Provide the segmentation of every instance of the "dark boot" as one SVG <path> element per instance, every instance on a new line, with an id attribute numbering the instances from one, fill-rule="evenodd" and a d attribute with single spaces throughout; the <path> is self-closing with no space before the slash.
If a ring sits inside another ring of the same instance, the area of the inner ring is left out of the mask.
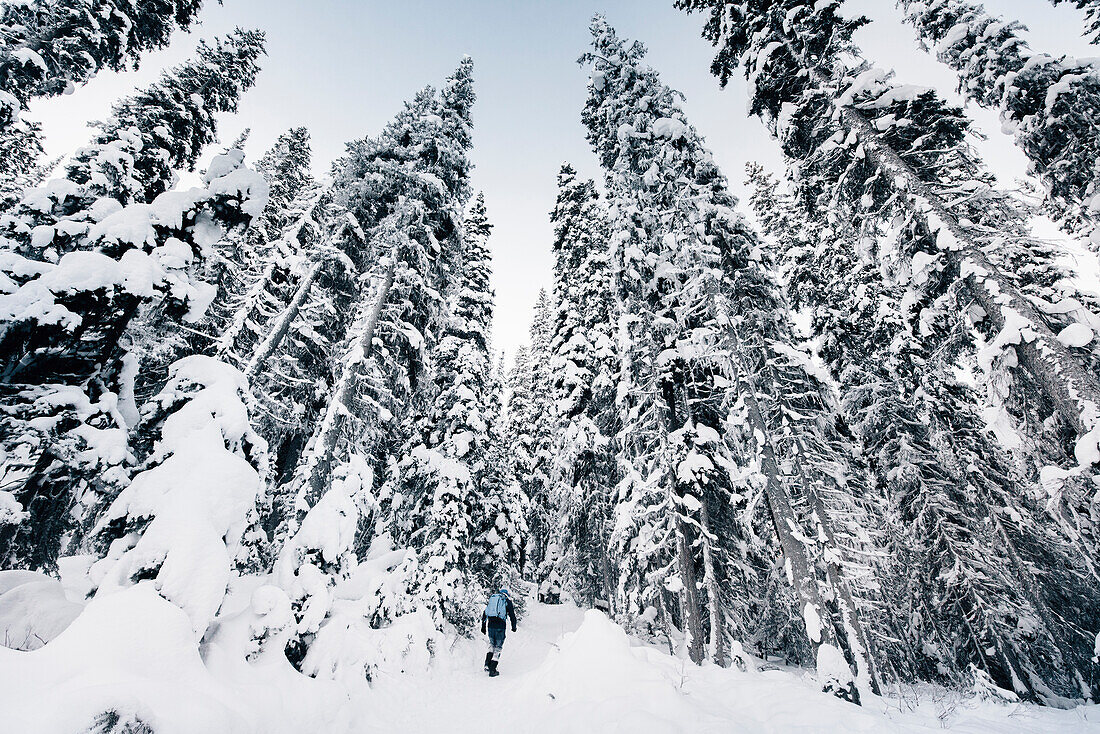
<path id="1" fill-rule="evenodd" d="M 492 659 L 492 652 L 488 652 L 485 658 L 484 669 L 487 671 L 491 671 L 491 666 L 495 663 Z"/>
<path id="2" fill-rule="evenodd" d="M 497 669 L 498 661 L 494 659 L 491 659 L 488 664 L 489 674 L 490 677 L 496 677 L 500 674 Z"/>

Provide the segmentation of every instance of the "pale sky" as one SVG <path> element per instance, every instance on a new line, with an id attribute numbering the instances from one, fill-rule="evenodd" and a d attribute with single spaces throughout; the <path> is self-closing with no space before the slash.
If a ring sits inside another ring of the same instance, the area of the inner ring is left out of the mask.
<path id="1" fill-rule="evenodd" d="M 777 146 L 757 119 L 746 117 L 747 96 L 740 77 L 722 91 L 708 70 L 713 48 L 699 36 L 702 18 L 674 10 L 670 0 L 224 0 L 223 7 L 208 0 L 200 26 L 189 34 L 177 34 L 170 49 L 146 57 L 139 72 L 105 73 L 71 96 L 32 104 L 28 117 L 43 121 L 50 157 L 69 153 L 89 139 L 85 121 L 106 116 L 113 101 L 153 80 L 161 69 L 188 57 L 199 38 L 210 38 L 238 26 L 267 31 L 268 51 L 257 85 L 244 98 L 238 115 L 223 118 L 219 138 L 230 143 L 245 126 L 253 130 L 246 152 L 255 161 L 283 129 L 306 124 L 313 136 L 316 170 L 323 174 L 347 141 L 377 132 L 421 86 L 441 83 L 465 53 L 474 57 L 476 92 L 473 186 L 485 192 L 489 214 L 496 227 L 492 239 L 497 300 L 496 346 L 511 354 L 525 340 L 537 289 L 552 286 L 549 213 L 554 201 L 556 175 L 562 160 L 571 160 L 586 176 L 600 177 L 579 120 L 588 78 L 575 61 L 588 47 L 588 21 L 595 12 L 603 12 L 623 37 L 642 40 L 650 50 L 648 60 L 668 84 L 687 94 L 685 108 L 691 122 L 703 133 L 736 192 L 741 193 L 745 162 L 756 159 L 778 174 L 782 165 Z M 901 81 L 933 86 L 955 101 L 953 73 L 918 48 L 912 28 L 902 24 L 893 0 L 850 0 L 848 7 L 875 20 L 856 37 L 868 57 L 880 66 L 897 69 Z M 1080 37 L 1081 13 L 1065 5 L 1054 8 L 1045 0 L 985 0 L 991 11 L 1026 23 L 1033 49 L 1053 54 L 1100 55 Z M 991 112 L 969 108 L 988 138 L 980 147 L 991 166 L 1007 182 L 1024 175 L 1025 162 Z"/>

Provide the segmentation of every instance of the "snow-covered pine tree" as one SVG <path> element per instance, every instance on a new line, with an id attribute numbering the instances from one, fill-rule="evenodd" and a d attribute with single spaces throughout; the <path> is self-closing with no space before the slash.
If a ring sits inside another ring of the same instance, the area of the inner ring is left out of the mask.
<path id="1" fill-rule="evenodd" d="M 49 172 L 43 169 L 42 157 L 44 152 L 41 136 L 41 128 L 38 123 L 22 120 L 0 128 L 0 211 L 8 211 L 22 198 L 25 190 L 39 185 Z"/>
<path id="2" fill-rule="evenodd" d="M 334 360 L 335 372 L 313 435 L 298 464 L 277 538 L 290 538 L 277 565 L 279 580 L 292 602 L 298 632 L 289 640 L 288 655 L 302 669 L 334 674 L 324 660 L 347 657 L 341 646 L 371 644 L 364 628 L 379 629 L 419 603 L 429 571 L 420 571 L 416 552 L 407 548 L 407 518 L 421 498 L 401 496 L 402 469 L 415 459 L 400 453 L 410 442 L 401 430 L 410 428 L 435 397 L 431 358 L 445 320 L 444 295 L 451 293 L 455 268 L 461 263 L 462 207 L 468 196 L 472 62 L 466 58 L 438 95 L 431 87 L 420 92 L 377 138 L 353 142 L 335 168 L 332 231 L 323 234 L 349 255 L 354 276 L 345 337 Z M 401 649 L 428 653 L 420 638 L 441 619 L 423 611 L 416 631 L 398 630 Z M 370 575 L 385 560 L 385 591 L 373 594 L 350 574 Z M 344 583 L 354 586 L 344 598 L 339 591 Z M 365 660 L 358 676 L 370 674 Z M 364 606 L 374 609 L 364 619 Z"/>
<path id="3" fill-rule="evenodd" d="M 720 249 L 730 244 L 702 236 L 675 202 L 693 196 L 699 177 L 715 178 L 717 171 L 703 159 L 682 185 L 662 186 L 664 176 L 682 175 L 699 151 L 696 136 L 689 137 L 673 91 L 661 84 L 654 71 L 642 65 L 644 49 L 638 42 L 628 49 L 602 17 L 592 21 L 593 51 L 582 59 L 593 66 L 583 121 L 605 171 L 612 217 L 614 272 L 621 309 L 618 340 L 622 368 L 617 394 L 623 418 L 618 438 L 621 472 L 619 516 L 614 540 L 619 579 L 620 608 L 627 614 L 643 615 L 648 607 L 660 608 L 666 628 L 671 621 L 683 631 L 685 648 L 693 661 L 702 662 L 706 643 L 704 609 L 719 607 L 719 598 L 700 599 L 698 547 L 714 545 L 714 537 L 702 530 L 702 510 L 711 495 L 735 492 L 729 479 L 737 462 L 722 434 L 728 369 L 715 342 L 730 323 L 718 323 L 719 302 L 701 303 L 706 294 L 719 294 L 722 275 Z M 666 610 L 665 591 L 671 594 L 678 608 Z"/>
<path id="4" fill-rule="evenodd" d="M 663 603 L 646 590 L 662 586 L 678 596 L 686 647 L 693 660 L 703 660 L 706 626 L 711 630 L 707 651 L 719 664 L 729 660 L 719 558 L 738 558 L 748 544 L 749 507 L 767 508 L 809 638 L 814 647 L 822 686 L 854 701 L 859 695 L 839 642 L 866 681 L 869 659 L 857 608 L 842 601 L 840 617 L 832 619 L 824 600 L 848 595 L 828 574 L 819 585 L 819 552 L 840 563 L 827 531 L 833 521 L 814 507 L 802 512 L 780 467 L 768 414 L 781 397 L 765 368 L 774 356 L 775 343 L 790 343 L 784 305 L 761 267 L 759 241 L 733 209 L 735 202 L 697 132 L 684 121 L 677 95 L 643 64 L 644 46 L 626 47 L 601 16 L 593 21 L 594 51 L 583 58 L 593 66 L 589 99 L 582 118 L 606 172 L 610 202 L 617 217 L 614 237 L 621 304 L 620 355 L 624 363 L 619 393 L 624 412 L 621 496 L 627 496 L 619 526 L 633 524 L 637 536 L 620 535 L 620 557 L 650 567 L 630 570 L 646 603 Z M 738 523 L 714 532 L 708 516 L 712 507 L 728 508 L 732 503 L 745 509 Z M 795 483 L 804 494 L 813 491 L 806 476 Z M 755 487 L 762 487 L 761 503 L 747 503 Z"/>
<path id="5" fill-rule="evenodd" d="M 1036 474 L 1042 472 L 1055 496 L 1056 514 L 1070 516 L 1083 561 L 1096 556 L 1096 522 L 1086 486 L 1100 458 L 1100 384 L 1095 367 L 1097 317 L 1088 307 L 1089 302 L 1056 267 L 1051 249 L 1027 236 L 1027 212 L 991 186 L 992 179 L 967 144 L 968 124 L 961 111 L 944 103 L 933 91 L 890 83 L 888 74 L 862 62 L 850 36 L 866 21 L 841 17 L 839 2 L 811 3 L 806 0 L 728 4 L 703 0 L 682 1 L 679 6 L 711 11 L 705 34 L 720 46 L 713 71 L 724 80 L 744 61 L 753 93 L 752 111 L 766 121 L 797 168 L 798 196 L 809 206 L 825 207 L 842 221 L 873 238 L 889 230 L 895 241 L 875 251 L 879 263 L 905 288 L 904 308 L 914 330 L 929 340 L 974 330 L 977 363 L 986 373 L 984 402 L 1026 439 L 1014 449 Z"/>
<path id="6" fill-rule="evenodd" d="M 332 193 L 320 187 L 312 177 L 310 136 L 307 128 L 299 127 L 283 133 L 257 163 L 256 168 L 263 174 L 271 189 L 268 206 L 248 230 L 238 237 L 223 241 L 218 264 L 221 270 L 218 279 L 223 295 L 209 316 L 210 328 L 216 351 L 255 373 L 250 363 L 252 354 L 264 337 L 262 325 L 285 309 L 303 275 L 313 263 L 310 250 L 316 245 L 325 205 Z"/>
<path id="7" fill-rule="evenodd" d="M 521 418 L 526 422 L 525 430 L 530 439 L 529 452 L 522 470 L 517 467 L 517 477 L 529 501 L 528 532 L 526 547 L 526 559 L 535 575 L 540 578 L 551 570 L 543 564 L 553 560 L 548 557 L 552 521 L 550 476 L 552 469 L 553 430 L 556 422 L 555 407 L 552 397 L 553 382 L 551 345 L 554 326 L 554 308 L 550 294 L 543 288 L 537 295 L 530 331 L 529 359 L 530 399 L 529 412 Z"/>
<path id="8" fill-rule="evenodd" d="M 264 36 L 259 31 L 236 31 L 212 45 L 201 43 L 194 59 L 166 71 L 152 86 L 118 102 L 89 145 L 77 151 L 63 176 L 28 194 L 14 211 L 0 219 L 5 247 L 27 257 L 55 262 L 65 253 L 80 248 L 87 227 L 114 213 L 116 208 L 133 203 L 149 204 L 176 183 L 175 169 L 193 169 L 203 148 L 216 139 L 216 113 L 235 112 L 240 96 L 252 86 L 259 70 L 258 59 L 263 52 Z"/>
<path id="9" fill-rule="evenodd" d="M 580 181 L 573 166 L 565 162 L 559 171 L 557 200 L 550 216 L 554 229 L 554 301 L 556 306 L 551 343 L 552 395 L 556 419 L 548 495 L 551 505 L 551 544 L 561 550 L 558 573 L 575 599 L 591 605 L 599 598 L 611 603 L 615 585 L 609 555 L 610 534 L 614 524 L 614 492 L 617 470 L 612 439 L 617 431 L 618 416 L 614 392 L 617 368 L 614 327 L 617 317 L 614 283 L 611 278 L 607 215 L 602 206 L 593 180 Z"/>
<path id="10" fill-rule="evenodd" d="M 523 487 L 523 479 L 532 475 L 534 471 L 534 439 L 532 429 L 535 416 L 535 407 L 532 385 L 532 367 L 529 345 L 520 345 L 513 358 L 513 363 L 505 377 L 506 394 L 505 425 L 505 435 L 508 448 L 509 473 Z M 529 529 L 521 540 L 519 567 L 526 574 L 530 568 L 529 561 L 532 542 Z M 530 517 L 531 510 L 528 505 L 525 521 Z"/>
<path id="11" fill-rule="evenodd" d="M 159 0 L 155 2 L 136 2 L 129 0 L 41 0 L 35 2 L 6 2 L 0 10 L 0 36 L 4 37 L 0 50 L 0 127 L 12 124 L 18 111 L 34 97 L 51 97 L 70 92 L 77 85 L 84 84 L 103 68 L 119 71 L 136 66 L 143 53 L 166 47 L 175 28 L 186 30 L 195 22 L 203 0 Z"/>
<path id="12" fill-rule="evenodd" d="M 348 310 L 354 315 L 342 348 L 344 352 L 327 407 L 298 469 L 298 513 L 322 497 L 334 470 L 352 454 L 367 458 L 378 477 L 386 476 L 388 459 L 403 441 L 398 423 L 419 410 L 432 396 L 430 354 L 445 320 L 444 294 L 449 294 L 461 252 L 462 203 L 469 197 L 467 153 L 471 143 L 472 61 L 466 58 L 438 94 L 429 87 L 418 94 L 377 139 L 354 142 L 338 168 L 336 203 L 345 213 L 335 219 L 355 249 L 358 285 L 357 303 Z M 392 510 L 399 514 L 411 511 L 398 500 Z"/>
<path id="13" fill-rule="evenodd" d="M 472 468 L 475 489 L 473 515 L 473 550 L 470 566 L 486 586 L 506 581 L 519 572 L 519 547 L 526 534 L 527 500 L 510 472 L 503 423 L 503 384 L 491 360 L 490 341 L 494 294 L 490 286 L 491 258 L 487 242 L 493 226 L 488 221 L 483 194 L 479 193 L 466 216 L 463 233 L 463 268 L 445 334 L 438 348 L 442 360 L 449 355 L 448 341 L 458 340 L 460 380 L 451 390 L 457 405 L 448 411 L 452 421 L 464 413 L 463 421 L 475 437 L 462 459 Z"/>
<path id="14" fill-rule="evenodd" d="M 152 203 L 113 207 L 114 212 L 83 230 L 76 249 L 53 263 L 28 259 L 8 250 L 5 256 L 14 271 L 31 277 L 0 297 L 0 329 L 8 362 L 3 391 L 6 452 L 25 461 L 25 471 L 14 494 L 30 515 L 19 528 L 6 528 L 0 540 L 4 561 L 25 568 L 50 567 L 57 556 L 61 537 L 97 500 L 99 486 L 111 495 L 126 478 L 122 466 L 130 460 L 127 433 L 138 417 L 132 390 L 137 365 L 118 351 L 118 338 L 141 302 L 167 292 L 180 301 L 181 312 L 200 311 L 209 303 L 210 288 L 190 278 L 193 265 L 227 228 L 244 224 L 263 206 L 267 187 L 261 176 L 243 167 L 242 154 L 235 151 L 215 158 L 205 176 L 204 186 L 180 196 L 168 191 Z M 115 380 L 105 380 L 104 367 L 116 365 Z"/>
<path id="15" fill-rule="evenodd" d="M 515 532 L 516 519 L 502 514 L 513 504 L 500 493 L 510 490 L 507 482 L 494 481 L 496 496 L 488 496 L 483 482 L 490 469 L 487 463 L 491 449 L 492 389 L 489 343 L 492 314 L 491 266 L 487 242 L 492 227 L 487 219 L 483 195 L 476 197 L 463 224 L 461 269 L 448 309 L 447 319 L 432 355 L 433 399 L 402 452 L 402 494 L 416 501 L 410 519 L 410 543 L 421 552 L 422 592 L 440 609 L 447 620 L 467 630 L 476 623 L 476 604 L 484 592 L 475 585 L 474 570 L 493 573 L 492 562 L 516 544 L 516 538 L 501 537 L 504 533 Z"/>
<path id="16" fill-rule="evenodd" d="M 187 612 L 197 637 L 201 638 L 219 610 L 233 572 L 247 565 L 247 532 L 256 525 L 255 503 L 262 490 L 261 472 L 267 449 L 262 439 L 251 428 L 244 400 L 248 385 L 239 371 L 209 357 L 194 355 L 173 364 L 167 385 L 146 407 L 142 426 L 156 436 L 152 453 L 142 469 L 116 497 L 93 529 L 92 538 L 102 557 L 88 573 L 97 592 L 106 592 L 151 578 L 160 594 Z"/>
<path id="17" fill-rule="evenodd" d="M 292 206 L 296 199 L 314 183 L 311 167 L 312 150 L 310 133 L 306 127 L 300 125 L 285 132 L 279 136 L 274 144 L 258 161 L 256 167 L 271 184 L 270 205 L 260 217 L 258 225 L 269 242 L 276 241 L 294 220 Z"/>
<path id="18" fill-rule="evenodd" d="M 365 254 L 349 220 L 335 221 L 346 213 L 335 201 L 334 186 L 314 182 L 309 171 L 309 136 L 303 127 L 283 135 L 259 165 L 283 203 L 280 208 L 270 208 L 260 224 L 267 234 L 255 231 L 253 248 L 263 251 L 250 269 L 240 271 L 216 344 L 216 352 L 243 369 L 252 386 L 254 419 L 257 429 L 269 444 L 272 454 L 273 481 L 277 497 L 289 489 L 299 460 L 331 389 L 337 350 L 349 327 L 357 286 L 355 279 L 363 266 Z M 281 503 L 276 499 L 266 519 L 270 532 L 283 520 Z"/>
<path id="19" fill-rule="evenodd" d="M 880 668 L 900 677 L 958 681 L 975 665 L 1003 685 L 1019 681 L 1018 692 L 1034 691 L 1058 700 L 1050 685 L 1065 692 L 1087 681 L 1078 630 L 1097 609 L 1093 583 L 1072 566 L 1066 542 L 1054 536 L 1033 495 L 1019 492 L 1027 485 L 977 417 L 973 389 L 953 377 L 954 367 L 907 330 L 901 305 L 901 289 L 884 281 L 870 254 L 856 246 L 858 237 L 836 233 L 829 214 L 818 208 L 797 208 L 791 199 L 777 192 L 775 181 L 758 167 L 750 167 L 754 211 L 775 244 L 792 303 L 811 314 L 811 334 L 841 393 L 844 420 L 862 444 L 875 496 L 883 496 L 890 513 L 885 528 L 890 561 L 879 565 L 883 599 L 893 613 L 874 615 Z M 1070 613 L 1056 590 L 1065 588 L 1077 607 Z M 1033 581 L 1036 570 L 1051 588 Z M 913 576 L 913 566 L 928 570 Z"/>
<path id="20" fill-rule="evenodd" d="M 266 182 L 243 164 L 243 154 L 236 150 L 215 158 L 203 177 L 204 185 L 185 192 L 168 191 L 175 178 L 166 161 L 191 167 L 199 154 L 187 141 L 167 140 L 169 122 L 181 134 L 201 143 L 213 138 L 213 111 L 235 109 L 236 100 L 254 80 L 263 41 L 262 33 L 239 31 L 214 46 L 201 45 L 198 59 L 169 71 L 148 90 L 119 103 L 91 147 L 81 151 L 64 176 L 28 191 L 19 206 L 1 219 L 5 281 L 0 338 L 7 419 L 19 424 L 6 435 L 26 461 L 26 476 L 18 493 L 25 508 L 36 507 L 20 534 L 27 546 L 15 553 L 4 539 L 7 558 L 14 552 L 26 567 L 49 565 L 56 556 L 60 534 L 72 519 L 67 513 L 71 501 L 92 476 L 110 477 L 109 468 L 127 461 L 125 430 L 138 419 L 133 387 L 137 363 L 127 356 L 123 336 L 142 303 L 167 296 L 180 319 L 198 319 L 209 305 L 214 289 L 192 278 L 210 248 L 226 230 L 247 223 L 266 204 Z M 42 392 L 46 384 L 61 386 L 68 396 L 53 404 Z M 42 430 L 28 430 L 35 416 L 49 416 Z M 91 473 L 78 481 L 75 462 Z M 92 440 L 97 435 L 112 437 L 110 442 Z"/>
<path id="21" fill-rule="evenodd" d="M 475 570 L 479 573 L 481 581 L 490 588 L 515 587 L 524 558 L 524 546 L 528 533 L 526 521 L 529 512 L 528 501 L 513 471 L 510 437 L 505 408 L 505 378 L 503 364 L 501 361 L 491 372 L 488 399 L 487 421 L 489 434 L 485 459 L 485 469 L 480 478 L 480 507 L 475 514 L 477 520 L 474 543 L 475 553 Z"/>
<path id="22" fill-rule="evenodd" d="M 1010 131 L 1031 162 L 1032 170 L 1045 185 L 1049 213 L 1072 231 L 1095 232 L 1096 208 L 1091 204 L 1098 193 L 1095 161 L 1100 155 L 1100 129 L 1093 123 L 1100 108 L 1100 64 L 1064 56 L 1057 58 L 1031 51 L 1021 34 L 1025 29 L 1018 23 L 1003 20 L 990 14 L 982 5 L 960 0 L 902 1 L 907 21 L 917 29 L 922 43 L 959 74 L 959 90 L 968 99 L 999 112 L 1005 131 Z M 1092 246 L 1100 248 L 1100 232 Z"/>
<path id="23" fill-rule="evenodd" d="M 336 375 L 338 358 L 352 321 L 363 259 L 362 242 L 345 228 L 333 226 L 334 218 L 343 212 L 333 201 L 332 189 L 311 190 L 293 207 L 299 219 L 289 226 L 277 248 L 288 255 L 275 258 L 236 309 L 217 351 L 242 368 L 252 387 L 252 407 L 256 428 L 268 441 L 272 455 L 272 490 L 262 511 L 265 529 L 273 535 L 290 512 L 298 465 L 321 415 L 326 409 Z"/>
<path id="24" fill-rule="evenodd" d="M 1068 4 L 1072 3 L 1077 8 L 1084 11 L 1085 17 L 1085 35 L 1090 36 L 1092 41 L 1094 42 L 1100 39 L 1100 0 L 1051 0 L 1053 5 Z"/>
<path id="25" fill-rule="evenodd" d="M 193 170 L 202 151 L 217 140 L 216 115 L 236 111 L 241 96 L 253 86 L 260 69 L 259 58 L 264 52 L 264 33 L 238 29 L 211 45 L 201 41 L 193 59 L 165 72 L 156 83 L 116 104 L 109 119 L 98 125 L 99 131 L 89 146 L 78 151 L 69 166 L 69 179 L 102 196 L 110 196 L 125 205 L 133 201 L 149 202 L 175 184 L 178 170 Z"/>

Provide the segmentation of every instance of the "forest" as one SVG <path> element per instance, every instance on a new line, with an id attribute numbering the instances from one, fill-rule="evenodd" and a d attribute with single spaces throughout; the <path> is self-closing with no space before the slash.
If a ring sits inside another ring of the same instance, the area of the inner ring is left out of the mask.
<path id="1" fill-rule="evenodd" d="M 316 165 L 310 129 L 294 126 L 254 157 L 248 137 L 223 141 L 217 127 L 253 88 L 265 62 L 265 31 L 247 28 L 201 41 L 192 57 L 114 103 L 80 148 L 52 159 L 28 106 L 121 71 L 202 26 L 203 0 L 14 0 L 0 5 L 0 731 L 58 733 L 482 731 L 495 719 L 518 731 L 726 732 L 731 731 L 1100 731 L 1100 363 L 1100 284 L 1075 262 L 1100 258 L 1100 61 L 1031 49 L 1023 26 L 970 0 L 897 0 L 909 37 L 957 77 L 957 91 L 919 86 L 867 60 L 853 38 L 868 22 L 840 0 L 664 0 L 695 20 L 712 52 L 713 90 L 746 81 L 748 112 L 729 126 L 764 125 L 786 165 L 725 172 L 643 46 L 591 9 L 590 45 L 574 51 L 589 82 L 579 121 L 603 177 L 593 181 L 563 162 L 550 212 L 553 287 L 539 292 L 527 343 L 508 354 L 495 343 L 491 202 L 471 182 L 478 72 L 474 58 L 456 58 L 451 75 L 417 91 L 382 129 L 351 140 L 328 169 Z M 1005 185 L 976 148 L 972 108 L 990 110 L 1028 163 L 1031 187 Z M 520 623 L 501 654 L 503 680 L 481 680 L 485 600 L 509 588 Z M 1080 11 L 1077 32 L 1100 44 L 1100 0 L 1048 0 Z M 1059 240 L 1035 234 L 1038 216 L 1060 228 Z M 739 202 L 731 178 L 752 193 Z"/>

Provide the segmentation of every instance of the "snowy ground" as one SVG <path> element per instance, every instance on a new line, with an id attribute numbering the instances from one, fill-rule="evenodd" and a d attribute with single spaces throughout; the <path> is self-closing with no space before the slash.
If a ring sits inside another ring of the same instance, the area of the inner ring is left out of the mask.
<path id="1" fill-rule="evenodd" d="M 517 633 L 509 634 L 500 665 L 501 676 L 492 680 L 483 672 L 484 640 L 458 640 L 438 654 L 426 672 L 378 675 L 370 688 L 363 684 L 351 688 L 298 675 L 279 655 L 249 663 L 228 647 L 208 644 L 200 658 L 187 617 L 143 583 L 133 588 L 93 600 L 66 630 L 40 649 L 24 652 L 0 648 L 0 732 L 16 734 L 73 734 L 84 731 L 99 711 L 114 710 L 151 724 L 157 734 L 327 734 L 508 732 L 512 734 L 627 733 L 632 734 L 762 732 L 918 732 L 1083 734 L 1100 731 L 1100 706 L 1065 711 L 965 700 L 954 694 L 926 695 L 916 708 L 881 698 L 859 708 L 820 693 L 810 675 L 797 671 L 746 672 L 688 665 L 660 649 L 634 641 L 599 612 L 585 613 L 571 605 L 548 606 L 531 603 Z"/>
<path id="2" fill-rule="evenodd" d="M 584 613 L 572 605 L 550 606 L 532 604 L 517 633 L 510 633 L 500 663 L 501 677 L 490 680 L 481 668 L 485 652 L 481 641 L 461 641 L 424 676 L 395 676 L 377 683 L 364 703 L 371 713 L 364 732 L 470 732 L 505 731 L 516 734 L 587 733 L 660 734 L 712 732 L 921 732 L 949 730 L 962 733 L 1025 732 L 1039 734 L 1100 732 L 1100 706 L 1064 711 L 960 700 L 956 695 L 902 713 L 896 703 L 877 699 L 861 709 L 819 693 L 811 678 L 784 671 L 745 673 L 711 667 L 698 668 L 631 639 L 598 612 Z"/>

